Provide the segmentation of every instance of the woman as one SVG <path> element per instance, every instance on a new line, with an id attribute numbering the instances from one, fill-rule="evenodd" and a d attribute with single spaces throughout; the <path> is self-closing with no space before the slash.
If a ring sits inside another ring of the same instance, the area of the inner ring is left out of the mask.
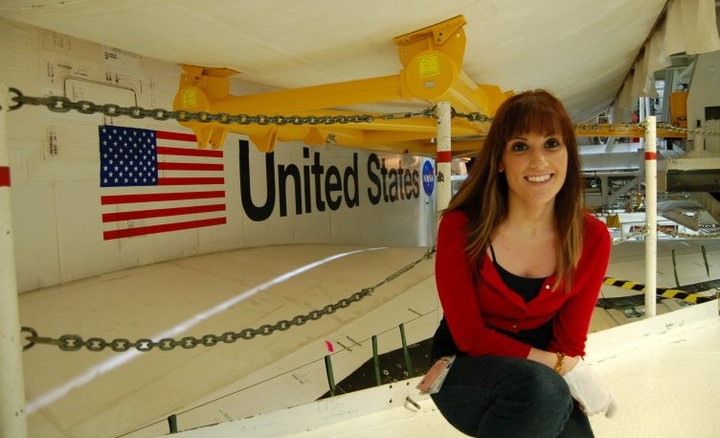
<path id="1" fill-rule="evenodd" d="M 577 142 L 572 124 L 560 100 L 543 90 L 525 92 L 508 98 L 498 109 L 484 144 L 471 168 L 468 178 L 443 214 L 439 227 L 436 260 L 436 282 L 444 316 L 434 336 L 433 357 L 456 356 L 441 390 L 432 397 L 439 410 L 452 425 L 468 435 L 482 437 L 593 437 L 587 416 L 571 395 L 566 379 L 576 366 L 588 370 L 581 361 L 591 317 L 608 264 L 611 242 L 605 225 L 583 210 L 583 188 Z M 594 412 L 607 409 L 608 400 L 600 408 L 594 407 Z"/>

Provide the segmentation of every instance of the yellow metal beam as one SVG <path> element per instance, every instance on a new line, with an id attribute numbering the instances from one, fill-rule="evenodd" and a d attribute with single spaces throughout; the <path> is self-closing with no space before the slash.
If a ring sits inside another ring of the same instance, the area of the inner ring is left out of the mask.
<path id="1" fill-rule="evenodd" d="M 388 76 L 248 95 L 237 96 L 229 94 L 229 79 L 235 72 L 229 69 L 184 65 L 178 92 L 173 103 L 174 110 L 178 111 L 256 115 L 308 116 L 339 115 L 359 115 L 358 111 L 340 111 L 336 108 L 370 103 L 397 102 L 430 105 L 442 101 L 449 102 L 457 112 L 478 112 L 491 117 L 507 96 L 496 85 L 477 85 L 462 70 L 466 39 L 463 28 L 466 23 L 461 15 L 417 31 L 394 38 L 403 68 L 398 74 Z M 371 123 L 305 126 L 285 125 L 249 125 L 237 123 L 224 124 L 217 122 L 203 123 L 196 121 L 180 122 L 195 132 L 200 147 L 222 148 L 227 131 L 247 134 L 260 151 L 272 151 L 276 141 L 303 141 L 309 144 L 332 144 L 379 148 L 384 144 L 393 145 L 392 150 L 425 150 L 437 133 L 434 119 L 415 117 L 407 119 L 377 119 Z M 465 137 L 483 135 L 487 132 L 488 124 L 457 118 L 453 121 L 453 135 Z"/>

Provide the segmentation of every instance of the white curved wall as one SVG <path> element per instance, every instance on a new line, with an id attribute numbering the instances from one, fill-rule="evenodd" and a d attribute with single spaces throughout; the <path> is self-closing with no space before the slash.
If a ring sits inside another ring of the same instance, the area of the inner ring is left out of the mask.
<path id="1" fill-rule="evenodd" d="M 18 288 L 21 292 L 112 271 L 187 256 L 244 247 L 294 243 L 332 243 L 392 246 L 427 246 L 434 241 L 435 219 L 433 196 L 423 191 L 422 170 L 427 158 L 334 147 L 311 148 L 299 143 L 279 143 L 272 157 L 276 198 L 272 210 L 255 216 L 242 205 L 240 152 L 248 140 L 241 135 L 229 134 L 221 157 L 226 224 L 104 241 L 103 233 L 108 227 L 133 228 L 154 225 L 154 219 L 132 219 L 103 225 L 102 214 L 108 212 L 99 200 L 109 189 L 100 187 L 99 125 L 189 132 L 174 121 L 135 120 L 128 117 L 107 117 L 100 114 L 56 113 L 45 108 L 26 106 L 9 114 L 12 210 L 15 239 Z M 5 61 L 0 66 L 0 81 L 30 96 L 65 96 L 70 99 L 148 108 L 171 108 L 180 75 L 180 67 L 7 20 L 0 20 L 0 54 Z M 252 205 L 263 205 L 269 195 L 265 156 L 249 144 L 247 160 Z M 302 208 L 298 214 L 294 199 L 296 189 L 292 177 L 286 182 L 287 199 L 285 215 L 281 214 L 278 173 L 294 166 L 299 178 Z M 267 91 L 238 81 L 231 85 L 234 94 Z M 185 215 L 177 221 L 192 220 L 202 215 Z M 401 168 L 410 179 L 397 177 Z M 392 180 L 408 186 L 404 188 L 392 185 Z"/>

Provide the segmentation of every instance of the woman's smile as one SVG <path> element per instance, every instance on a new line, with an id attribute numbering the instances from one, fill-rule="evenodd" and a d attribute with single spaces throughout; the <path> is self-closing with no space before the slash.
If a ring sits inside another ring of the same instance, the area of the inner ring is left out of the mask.
<path id="1" fill-rule="evenodd" d="M 541 183 L 546 182 L 552 178 L 554 176 L 551 174 L 543 174 L 545 175 L 541 175 L 527 176 L 526 179 L 527 180 L 534 183 Z"/>

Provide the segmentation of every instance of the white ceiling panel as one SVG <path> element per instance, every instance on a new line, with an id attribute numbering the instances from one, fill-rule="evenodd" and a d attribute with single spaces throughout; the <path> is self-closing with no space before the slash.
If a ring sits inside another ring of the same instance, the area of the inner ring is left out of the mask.
<path id="1" fill-rule="evenodd" d="M 503 91 L 545 87 L 562 98 L 576 121 L 583 121 L 603 110 L 611 103 L 663 9 L 667 0 L 392 0 L 313 0 L 302 2 L 294 0 L 239 1 L 235 0 L 76 0 L 3 0 L 0 4 L 0 16 L 160 60 L 214 67 L 226 67 L 239 71 L 241 79 L 275 88 L 292 88 L 397 74 L 402 67 L 393 38 L 462 14 L 467 22 L 464 28 L 467 40 L 463 69 L 475 82 L 498 85 Z"/>

